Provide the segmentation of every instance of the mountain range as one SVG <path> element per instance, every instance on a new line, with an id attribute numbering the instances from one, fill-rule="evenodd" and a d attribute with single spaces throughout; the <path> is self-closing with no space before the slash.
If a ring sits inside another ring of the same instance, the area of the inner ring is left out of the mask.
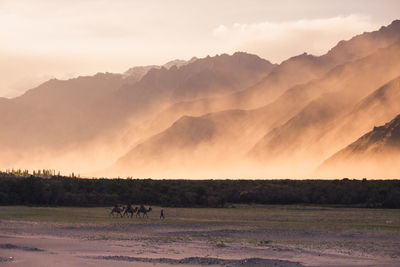
<path id="1" fill-rule="evenodd" d="M 396 20 L 376 31 L 364 33 L 345 41 L 341 41 L 324 55 L 316 56 L 304 53 L 290 58 L 279 64 L 274 64 L 255 55 L 241 52 L 192 59 L 188 61 L 176 60 L 161 66 L 134 67 L 121 74 L 104 73 L 67 80 L 50 80 L 18 97 L 10 99 L 0 98 L 0 124 L 4 126 L 0 132 L 0 168 L 37 168 L 56 169 L 65 172 L 78 172 L 91 176 L 121 176 L 175 178 L 273 178 L 280 177 L 293 178 L 324 177 L 331 178 L 347 176 L 375 178 L 393 176 L 399 169 L 400 152 L 396 147 L 400 109 L 400 21 Z M 382 162 L 390 162 L 387 168 L 381 170 Z"/>

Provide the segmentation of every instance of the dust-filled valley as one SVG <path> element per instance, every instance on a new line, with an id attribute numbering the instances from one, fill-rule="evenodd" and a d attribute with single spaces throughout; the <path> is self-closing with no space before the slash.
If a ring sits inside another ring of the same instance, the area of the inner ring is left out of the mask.
<path id="1" fill-rule="evenodd" d="M 355 0 L 351 1 L 287 0 L 218 1 L 40 0 L 0 1 L 0 265 L 13 267 L 38 266 L 250 266 L 293 267 L 310 266 L 398 267 L 400 258 L 400 24 L 398 0 Z"/>
<path id="2" fill-rule="evenodd" d="M 356 156 L 360 164 L 351 163 L 335 154 L 335 166 L 331 165 L 330 157 L 377 127 L 390 122 L 400 113 L 399 99 L 400 55 L 400 22 L 396 19 L 391 24 L 340 42 L 324 55 L 314 56 L 306 53 L 292 57 L 279 64 L 274 64 L 256 55 L 241 52 L 196 58 L 186 61 L 172 61 L 162 66 L 134 67 L 122 74 L 102 73 L 65 80 L 52 79 L 18 97 L 0 99 L 1 125 L 5 126 L 0 133 L 1 151 L 1 169 L 54 169 L 66 175 L 73 173 L 86 177 L 192 178 L 341 178 L 348 173 L 355 178 L 394 178 L 397 174 L 398 142 L 391 143 L 391 168 L 377 169 L 372 172 L 361 166 L 368 156 L 369 166 L 379 165 L 383 156 L 381 151 L 377 157 L 372 154 Z M 398 129 L 390 134 L 398 135 Z M 348 153 L 358 153 L 347 149 Z"/>

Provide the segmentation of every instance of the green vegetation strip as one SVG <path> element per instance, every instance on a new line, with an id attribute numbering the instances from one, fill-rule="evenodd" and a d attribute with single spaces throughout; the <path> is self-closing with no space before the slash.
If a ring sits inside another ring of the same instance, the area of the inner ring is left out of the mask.
<path id="1" fill-rule="evenodd" d="M 46 178 L 31 176 L 17 176 L 12 173 L 0 173 L 0 205 L 68 206 L 94 206 L 98 207 L 132 203 L 169 207 L 231 207 L 240 204 L 292 204 L 335 205 L 372 208 L 400 208 L 400 180 L 351 180 L 347 179 L 337 180 L 163 180 L 141 179 L 92 179 L 70 178 L 58 176 L 50 176 Z"/>

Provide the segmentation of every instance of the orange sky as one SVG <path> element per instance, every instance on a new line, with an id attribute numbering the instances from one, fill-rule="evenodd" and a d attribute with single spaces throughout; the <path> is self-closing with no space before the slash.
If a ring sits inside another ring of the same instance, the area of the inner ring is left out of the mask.
<path id="1" fill-rule="evenodd" d="M 399 18 L 400 2 L 395 0 L 379 1 L 358 0 L 352 1 L 320 1 L 316 0 L 302 1 L 241 1 L 189 1 L 179 0 L 163 1 L 83 0 L 79 1 L 55 0 L 16 1 L 8 0 L 0 0 L 0 96 L 13 97 L 50 78 L 54 77 L 62 79 L 99 72 L 123 72 L 131 66 L 153 64 L 162 64 L 175 58 L 188 59 L 194 56 L 201 57 L 223 53 L 232 53 L 239 50 L 257 54 L 275 63 L 294 55 L 306 52 L 318 55 L 324 53 L 341 39 L 347 39 L 356 34 L 377 29 Z"/>

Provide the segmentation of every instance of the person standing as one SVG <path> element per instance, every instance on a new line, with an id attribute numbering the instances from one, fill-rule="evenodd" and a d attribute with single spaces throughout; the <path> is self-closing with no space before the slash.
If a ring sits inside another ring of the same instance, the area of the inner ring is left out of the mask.
<path id="1" fill-rule="evenodd" d="M 163 208 L 162 210 L 161 208 L 160 215 L 160 219 L 165 219 L 164 212 Z"/>

